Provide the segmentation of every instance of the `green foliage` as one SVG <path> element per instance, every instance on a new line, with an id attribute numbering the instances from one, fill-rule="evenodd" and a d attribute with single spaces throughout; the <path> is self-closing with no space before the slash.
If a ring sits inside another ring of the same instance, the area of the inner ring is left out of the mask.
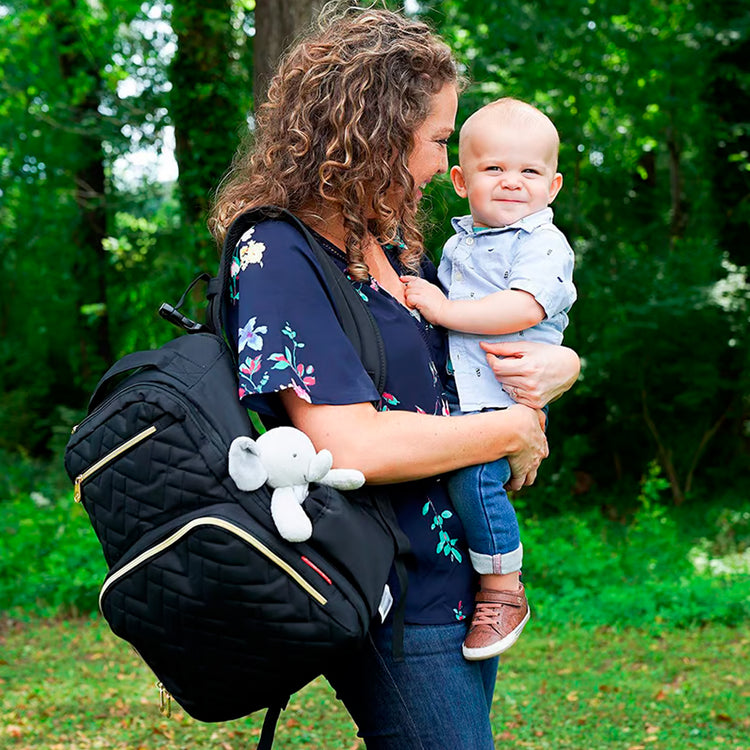
<path id="1" fill-rule="evenodd" d="M 668 484 L 654 462 L 642 480 L 636 511 L 626 520 L 606 520 L 598 510 L 577 510 L 541 517 L 531 514 L 517 501 L 526 556 L 524 574 L 536 622 L 547 625 L 618 626 L 634 625 L 657 630 L 716 622 L 733 626 L 750 619 L 747 591 L 750 584 L 750 555 L 743 556 L 750 547 L 750 507 L 747 502 L 704 504 L 701 514 L 673 509 L 664 502 Z M 44 465 L 32 459 L 16 460 L 10 453 L 0 455 L 0 611 L 48 613 L 96 611 L 98 590 L 107 568 L 84 508 L 74 504 L 70 484 L 59 466 Z M 427 503 L 421 511 L 432 518 L 438 552 L 456 557 L 460 554 L 441 530 L 443 520 Z"/>
<path id="2" fill-rule="evenodd" d="M 747 51 L 750 45 L 750 15 L 734 2 L 677 4 L 660 1 L 545 3 L 508 2 L 496 7 L 470 0 L 420 4 L 462 60 L 472 83 L 460 102 L 459 123 L 481 104 L 502 96 L 515 96 L 535 103 L 553 118 L 561 135 L 560 169 L 566 181 L 555 203 L 556 221 L 567 232 L 576 252 L 576 284 L 580 292 L 565 339 L 584 359 L 583 377 L 573 393 L 552 407 L 551 445 L 554 453 L 568 439 L 588 442 L 573 468 L 588 472 L 600 486 L 612 486 L 613 480 L 636 479 L 651 459 L 657 457 L 668 478 L 677 505 L 696 494 L 695 474 L 705 476 L 713 457 L 747 475 L 747 445 L 734 439 L 748 419 L 746 395 L 750 389 L 747 338 L 749 332 L 746 234 L 750 176 L 746 168 L 749 139 Z M 435 212 L 466 213 L 466 206 L 450 197 L 433 205 Z M 430 240 L 439 242 L 450 231 L 445 221 L 437 216 Z M 563 461 L 552 458 L 551 473 L 560 475 Z M 732 288 L 722 302 L 717 291 Z"/>
<path id="3" fill-rule="evenodd" d="M 694 565 L 695 551 L 706 548 L 719 557 L 727 549 L 725 540 L 747 533 L 748 508 L 738 511 L 720 511 L 710 527 L 702 518 L 698 527 L 680 528 L 675 511 L 664 504 L 663 496 L 669 485 L 653 461 L 642 481 L 637 510 L 628 522 L 607 521 L 596 511 L 589 510 L 552 517 L 521 519 L 522 535 L 526 552 L 524 573 L 530 598 L 541 621 L 563 625 L 567 622 L 583 625 L 637 626 L 657 629 L 690 626 L 714 622 L 736 625 L 750 618 L 750 602 L 746 596 L 750 580 L 750 558 L 735 572 L 721 573 L 706 569 L 699 572 Z"/>
<path id="4" fill-rule="evenodd" d="M 482 103 L 507 94 L 534 102 L 553 118 L 561 134 L 560 169 L 566 181 L 555 203 L 556 220 L 575 246 L 578 298 L 565 339 L 583 357 L 583 376 L 574 391 L 551 407 L 549 435 L 552 452 L 528 501 L 538 511 L 585 505 L 588 485 L 607 493 L 606 506 L 630 511 L 642 473 L 657 458 L 676 505 L 697 500 L 720 480 L 742 486 L 748 479 L 750 407 L 750 299 L 748 233 L 750 218 L 750 13 L 736 1 L 677 3 L 661 0 L 548 2 L 455 0 L 421 0 L 418 6 L 451 45 L 471 83 L 460 101 L 459 124 Z M 123 352 L 158 345 L 174 334 L 155 314 L 162 301 L 174 301 L 197 272 L 215 268 L 216 252 L 203 221 L 207 203 L 250 119 L 255 4 L 249 0 L 144 4 L 138 1 L 8 0 L 0 12 L 0 448 L 47 455 L 73 412 L 81 412 L 100 373 Z M 436 258 L 450 231 L 450 217 L 467 211 L 444 175 L 430 184 L 423 207 L 429 251 Z M 175 127 L 180 179 L 167 185 L 154 172 L 139 173 L 135 156 L 166 147 L 167 126 Z M 200 316 L 198 289 L 187 312 Z M 458 161 L 455 138 L 449 160 Z"/>
<path id="5" fill-rule="evenodd" d="M 91 612 L 96 610 L 98 591 L 106 569 L 101 550 L 83 510 L 72 502 L 72 491 L 61 500 L 53 500 L 38 490 L 0 503 L 0 609 L 8 611 L 17 609 L 41 614 Z"/>
<path id="6" fill-rule="evenodd" d="M 158 110 L 159 75 L 151 75 L 154 54 L 139 55 L 131 25 L 145 18 L 141 4 L 132 0 L 92 4 L 62 0 L 13 0 L 3 5 L 0 45 L 7 54 L 0 56 L 3 110 L 0 119 L 0 212 L 0 243 L 3 247 L 0 263 L 0 415 L 3 419 L 0 446 L 12 449 L 25 448 L 42 454 L 50 440 L 51 416 L 59 405 L 81 408 L 89 390 L 111 358 L 108 336 L 107 272 L 101 247 L 108 202 L 115 199 L 106 176 L 117 157 L 131 150 L 131 134 L 140 147 L 154 143 L 161 127 Z M 119 83 L 140 71 L 141 91 L 137 103 L 118 89 Z"/>
<path id="7" fill-rule="evenodd" d="M 21 611 L 40 614 L 89 612 L 96 610 L 98 592 L 106 567 L 100 548 L 83 508 L 73 502 L 72 489 L 61 462 L 52 464 L 0 450 L 0 612 Z M 64 444 L 69 434 L 68 430 L 55 437 L 56 447 Z"/>
<path id="8" fill-rule="evenodd" d="M 247 131 L 246 120 L 251 105 L 252 71 L 247 64 L 250 60 L 244 53 L 248 39 L 241 31 L 245 13 L 241 4 L 235 4 L 230 0 L 185 0 L 172 6 L 170 21 L 179 41 L 169 72 L 172 86 L 169 109 L 176 132 L 176 156 L 180 166 L 179 189 L 186 223 L 202 230 L 199 244 L 205 253 L 210 251 L 212 242 L 203 228 L 211 192 L 229 165 L 241 137 Z"/>

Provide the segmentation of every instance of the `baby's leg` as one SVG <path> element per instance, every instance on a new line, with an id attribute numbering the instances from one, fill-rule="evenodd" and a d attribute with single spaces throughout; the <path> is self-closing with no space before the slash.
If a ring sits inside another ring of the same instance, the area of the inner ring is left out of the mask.
<path id="1" fill-rule="evenodd" d="M 454 472 L 448 479 L 448 489 L 454 506 L 463 524 L 469 546 L 472 565 L 482 578 L 482 585 L 494 589 L 517 589 L 523 554 L 517 518 L 504 486 L 510 478 L 510 468 L 506 459 L 500 459 L 494 462 L 467 467 Z"/>
<path id="2" fill-rule="evenodd" d="M 464 657 L 469 660 L 479 660 L 493 657 L 510 648 L 519 637 L 530 615 L 524 589 L 519 579 L 522 562 L 522 549 L 517 519 L 504 487 L 510 476 L 510 468 L 505 458 L 494 462 L 465 468 L 454 473 L 449 480 L 448 486 L 454 506 L 463 522 L 469 544 L 472 565 L 480 575 L 481 589 L 477 596 L 471 625 L 463 646 Z"/>

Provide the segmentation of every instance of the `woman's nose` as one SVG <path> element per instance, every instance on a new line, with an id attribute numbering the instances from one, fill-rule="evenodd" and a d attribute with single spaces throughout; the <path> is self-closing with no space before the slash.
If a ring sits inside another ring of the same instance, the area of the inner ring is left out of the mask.
<path id="1" fill-rule="evenodd" d="M 445 151 L 441 154 L 440 162 L 438 168 L 438 174 L 443 174 L 447 172 L 449 167 L 449 164 L 447 150 L 443 150 Z"/>

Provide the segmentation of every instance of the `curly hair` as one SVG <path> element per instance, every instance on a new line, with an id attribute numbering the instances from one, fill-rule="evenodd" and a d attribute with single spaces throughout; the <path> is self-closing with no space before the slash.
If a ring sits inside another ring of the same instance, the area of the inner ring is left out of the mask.
<path id="1" fill-rule="evenodd" d="M 287 51 L 270 85 L 267 100 L 259 109 L 255 130 L 240 148 L 231 167 L 217 191 L 209 227 L 220 244 L 232 220 L 243 211 L 259 205 L 276 205 L 289 209 L 307 221 L 320 222 L 333 214 L 342 216 L 349 273 L 358 280 L 367 279 L 368 269 L 364 261 L 365 240 L 369 231 L 381 242 L 399 245 L 402 265 L 416 271 L 424 251 L 422 234 L 418 226 L 416 188 L 407 166 L 416 131 L 429 114 L 431 97 L 447 83 L 461 85 L 456 65 L 449 48 L 422 22 L 385 9 L 349 8 L 331 17 L 324 14 L 320 26 Z"/>

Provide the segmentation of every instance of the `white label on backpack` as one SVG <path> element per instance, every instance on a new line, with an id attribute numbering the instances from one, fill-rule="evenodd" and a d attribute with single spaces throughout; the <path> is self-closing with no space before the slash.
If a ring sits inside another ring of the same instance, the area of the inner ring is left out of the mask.
<path id="1" fill-rule="evenodd" d="M 381 617 L 381 621 L 384 622 L 390 610 L 393 603 L 393 597 L 387 582 L 384 587 L 383 594 L 378 609 Z"/>

